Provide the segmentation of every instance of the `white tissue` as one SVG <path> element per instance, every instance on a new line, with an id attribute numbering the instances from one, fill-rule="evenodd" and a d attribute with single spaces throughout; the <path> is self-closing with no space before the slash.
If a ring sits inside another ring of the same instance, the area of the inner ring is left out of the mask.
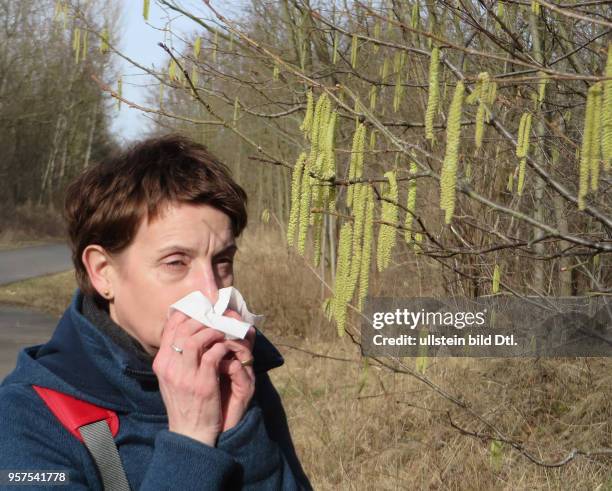
<path id="1" fill-rule="evenodd" d="M 170 306 L 168 313 L 168 318 L 173 309 L 177 310 L 205 325 L 224 332 L 226 339 L 244 339 L 250 326 L 261 327 L 265 318 L 264 315 L 253 314 L 249 311 L 243 298 L 239 291 L 233 287 L 219 289 L 217 302 L 213 305 L 209 299 L 199 290 L 193 291 Z M 242 317 L 242 321 L 222 315 L 228 308 L 237 312 Z"/>

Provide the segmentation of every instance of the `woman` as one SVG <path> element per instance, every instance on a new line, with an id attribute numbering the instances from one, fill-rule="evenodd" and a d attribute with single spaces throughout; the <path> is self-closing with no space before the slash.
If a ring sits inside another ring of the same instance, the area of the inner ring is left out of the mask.
<path id="1" fill-rule="evenodd" d="M 232 179 L 226 167 L 200 145 L 178 136 L 147 140 L 81 174 L 67 189 L 65 211 L 78 288 L 49 342 L 21 350 L 15 369 L 0 386 L 0 460 L 2 469 L 67 471 L 73 489 L 103 489 L 101 466 L 91 450 L 64 428 L 40 397 L 38 388 L 52 389 L 118 413 L 119 430 L 114 439 L 130 489 L 311 489 L 294 451 L 281 401 L 266 371 L 284 363 L 281 354 L 253 325 L 245 340 L 226 340 L 221 332 L 207 327 L 176 310 L 168 317 L 169 305 L 196 289 L 216 303 L 219 288 L 232 286 L 236 241 L 247 224 L 246 194 Z M 239 319 L 238 313 L 229 310 L 224 314 Z"/>

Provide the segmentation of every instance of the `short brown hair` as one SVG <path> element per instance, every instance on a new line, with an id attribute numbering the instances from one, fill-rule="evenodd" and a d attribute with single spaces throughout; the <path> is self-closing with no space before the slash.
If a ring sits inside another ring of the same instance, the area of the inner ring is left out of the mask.
<path id="1" fill-rule="evenodd" d="M 202 145 L 176 134 L 144 140 L 88 169 L 72 181 L 67 188 L 64 211 L 78 286 L 84 294 L 93 295 L 97 301 L 105 301 L 93 288 L 81 258 L 84 250 L 89 244 L 98 244 L 111 254 L 119 253 L 131 244 L 142 221 L 146 216 L 148 224 L 154 220 L 166 205 L 174 203 L 209 204 L 230 216 L 234 236 L 238 237 L 247 225 L 247 194 L 232 178 L 230 170 Z"/>

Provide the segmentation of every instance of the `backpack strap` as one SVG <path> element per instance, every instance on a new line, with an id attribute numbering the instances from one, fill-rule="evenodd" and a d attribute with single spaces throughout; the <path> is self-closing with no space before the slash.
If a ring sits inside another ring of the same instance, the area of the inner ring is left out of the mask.
<path id="1" fill-rule="evenodd" d="M 33 385 L 34 389 L 50 410 L 70 433 L 85 444 L 91 454 L 100 473 L 105 491 L 131 491 L 129 486 L 114 439 L 119 429 L 119 418 L 115 412 L 75 398 L 69 395 L 51 389 Z"/>

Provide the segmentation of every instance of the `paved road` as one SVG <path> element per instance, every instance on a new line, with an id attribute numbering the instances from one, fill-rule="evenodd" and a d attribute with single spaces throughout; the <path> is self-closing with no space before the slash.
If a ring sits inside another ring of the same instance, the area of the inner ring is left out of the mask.
<path id="1" fill-rule="evenodd" d="M 5 305 L 0 305 L 0 381 L 14 368 L 18 352 L 22 347 L 43 343 L 49 339 L 59 319 L 44 313 L 37 312 L 26 308 L 17 307 Z"/>
<path id="2" fill-rule="evenodd" d="M 0 381 L 14 368 L 18 352 L 23 347 L 45 342 L 51 335 L 59 319 L 52 316 L 25 308 L 6 305 L 0 305 Z M 50 245 L 31 246 L 13 250 L 0 251 L 0 285 L 48 274 L 60 272 L 72 269 L 72 265 L 69 248 L 63 244 L 48 244 Z"/>
<path id="3" fill-rule="evenodd" d="M 66 271 L 72 268 L 71 256 L 69 247 L 64 244 L 50 244 L 48 245 L 30 246 L 12 250 L 0 251 L 0 285 L 48 274 Z"/>

